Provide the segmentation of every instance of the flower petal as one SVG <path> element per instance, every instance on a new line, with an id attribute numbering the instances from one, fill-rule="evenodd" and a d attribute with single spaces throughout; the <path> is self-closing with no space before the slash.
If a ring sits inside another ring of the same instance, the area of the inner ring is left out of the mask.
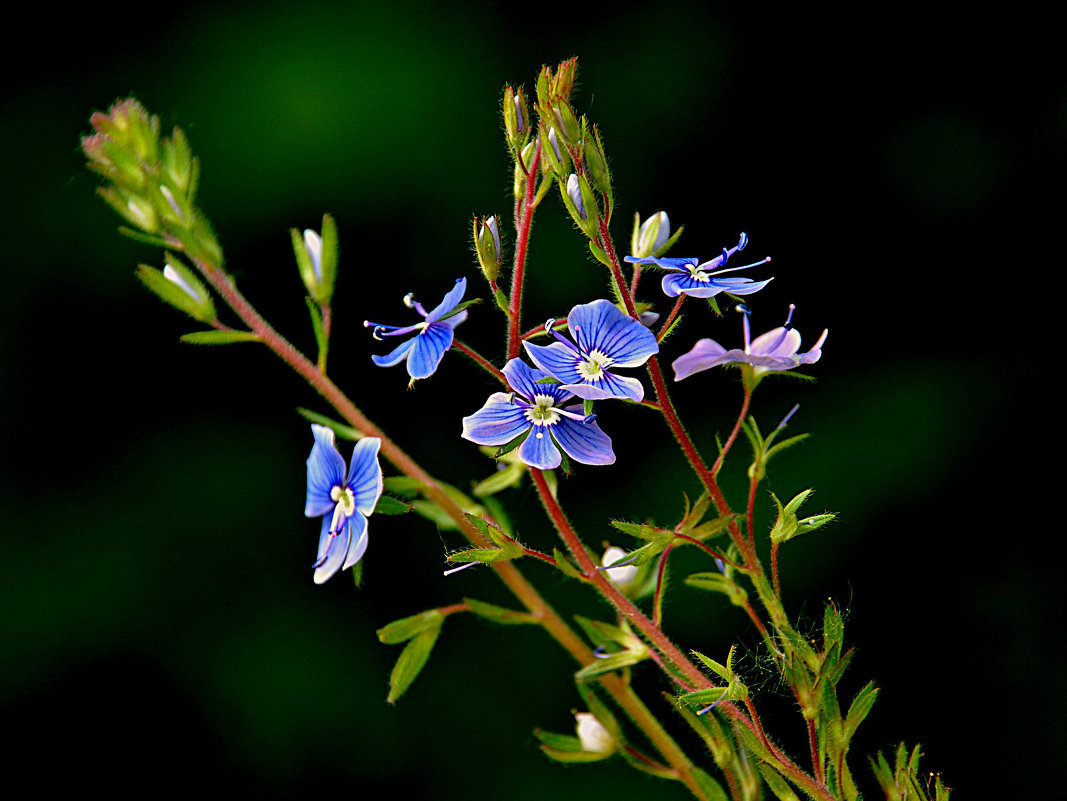
<path id="1" fill-rule="evenodd" d="M 599 376 L 593 379 L 588 379 L 580 383 L 564 384 L 559 388 L 581 398 L 591 400 L 596 400 L 616 398 L 625 398 L 635 401 L 641 401 L 644 396 L 643 386 L 637 378 L 619 376 L 609 372 L 602 372 Z"/>
<path id="2" fill-rule="evenodd" d="M 531 401 L 538 394 L 553 397 L 557 404 L 569 398 L 572 394 L 561 389 L 559 385 L 550 383 L 540 384 L 539 380 L 550 377 L 548 373 L 530 367 L 517 358 L 509 360 L 502 371 L 507 378 L 509 386 L 519 395 Z"/>
<path id="3" fill-rule="evenodd" d="M 728 278 L 713 278 L 714 283 L 718 285 L 725 291 L 738 296 L 753 294 L 767 285 L 773 278 L 757 281 L 751 279 L 736 277 Z"/>
<path id="4" fill-rule="evenodd" d="M 466 287 L 466 278 L 459 278 L 456 282 L 452 290 L 447 293 L 439 305 L 429 312 L 426 318 L 426 322 L 435 322 L 443 315 L 455 308 L 462 300 Z"/>
<path id="5" fill-rule="evenodd" d="M 312 517 L 322 515 L 331 512 L 336 502 L 331 498 L 331 488 L 342 485 L 345 469 L 344 460 L 336 448 L 334 430 L 324 426 L 312 424 L 315 443 L 307 462 L 307 490 L 305 516 Z"/>
<path id="6" fill-rule="evenodd" d="M 612 448 L 611 440 L 599 427 L 595 422 L 585 423 L 563 418 L 552 429 L 552 434 L 558 444 L 570 458 L 582 463 L 592 465 L 604 465 L 614 463 L 616 458 Z M 580 406 L 569 407 L 570 411 L 582 411 Z"/>
<path id="7" fill-rule="evenodd" d="M 561 342 L 555 342 L 547 346 L 538 345 L 527 342 L 522 342 L 527 354 L 539 368 L 565 384 L 582 382 L 583 378 L 577 367 L 581 359 L 578 353 Z"/>
<path id="8" fill-rule="evenodd" d="M 631 318 L 608 300 L 599 299 L 590 303 L 574 306 L 568 317 L 568 329 L 583 353 L 588 354 L 595 350 L 599 351 L 612 359 L 615 366 L 632 367 L 644 364 L 650 356 L 658 352 L 659 348 L 655 335 L 638 321 Z"/>
<path id="9" fill-rule="evenodd" d="M 315 563 L 314 582 L 321 585 L 342 567 L 351 539 L 351 527 L 347 521 L 341 532 L 332 536 L 330 532 L 331 518 L 328 516 L 323 519 L 323 524 L 319 542 L 318 557 Z"/>
<path id="10" fill-rule="evenodd" d="M 348 569 L 357 563 L 365 553 L 368 542 L 368 520 L 358 512 L 349 519 L 346 525 L 346 529 L 350 529 L 349 540 L 342 569 Z"/>
<path id="11" fill-rule="evenodd" d="M 681 270 L 688 271 L 688 267 L 697 265 L 700 259 L 694 258 L 660 257 L 651 257 L 637 258 L 630 256 L 625 256 L 624 261 L 637 264 L 654 264 L 664 269 L 671 270 Z"/>
<path id="12" fill-rule="evenodd" d="M 519 455 L 523 462 L 532 467 L 540 469 L 553 469 L 561 465 L 562 459 L 559 451 L 548 432 L 549 426 L 533 426 L 534 430 L 530 433 L 519 447 Z"/>
<path id="13" fill-rule="evenodd" d="M 463 418 L 463 438 L 481 445 L 497 446 L 506 444 L 529 428 L 531 424 L 521 407 L 509 401 L 510 395 L 503 393 L 493 393 L 481 409 L 472 415 Z"/>
<path id="14" fill-rule="evenodd" d="M 814 346 L 807 352 L 798 356 L 798 360 L 800 364 L 810 364 L 818 361 L 821 356 L 821 347 L 825 340 L 828 334 L 828 329 L 824 329 L 820 337 Z"/>
<path id="15" fill-rule="evenodd" d="M 410 376 L 415 379 L 422 379 L 427 378 L 435 372 L 446 350 L 451 347 L 454 337 L 453 328 L 443 323 L 431 323 L 413 340 L 414 344 L 407 362 L 407 370 Z"/>
<path id="16" fill-rule="evenodd" d="M 801 340 L 800 334 L 793 328 L 778 327 L 761 335 L 752 341 L 748 351 L 754 355 L 790 358 L 794 356 L 799 348 Z"/>
<path id="17" fill-rule="evenodd" d="M 669 297 L 676 297 L 682 293 L 693 297 L 704 298 L 712 297 L 722 292 L 723 288 L 710 281 L 700 281 L 696 279 L 689 273 L 671 273 L 664 276 L 661 282 L 662 291 Z"/>
<path id="18" fill-rule="evenodd" d="M 727 351 L 718 343 L 713 340 L 705 338 L 698 341 L 689 352 L 678 358 L 672 364 L 675 374 L 675 380 L 679 381 L 693 374 L 730 361 L 729 354 L 734 353 L 740 353 L 743 357 L 744 351 Z"/>
<path id="19" fill-rule="evenodd" d="M 387 355 L 383 356 L 372 355 L 372 359 L 376 365 L 384 367 L 390 367 L 395 365 L 407 358 L 409 351 L 414 347 L 417 337 L 403 343 Z"/>
<path id="20" fill-rule="evenodd" d="M 354 448 L 350 467 L 345 485 L 353 492 L 355 505 L 364 515 L 371 515 L 383 490 L 383 476 L 378 457 L 381 440 L 375 437 L 364 437 L 357 442 Z"/>

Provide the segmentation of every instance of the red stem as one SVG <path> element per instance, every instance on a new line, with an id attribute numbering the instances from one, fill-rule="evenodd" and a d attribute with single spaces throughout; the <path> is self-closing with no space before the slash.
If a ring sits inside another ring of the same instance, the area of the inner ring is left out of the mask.
<path id="1" fill-rule="evenodd" d="M 539 137 L 527 173 L 521 217 L 517 214 L 516 224 L 517 234 L 510 299 L 508 338 L 508 359 L 518 358 L 520 351 L 520 328 L 524 273 L 533 214 L 535 208 L 536 182 L 541 154 L 541 142 Z"/>
<path id="2" fill-rule="evenodd" d="M 460 341 L 453 339 L 453 346 L 458 350 L 466 355 L 507 387 L 506 376 L 487 359 L 476 351 Z"/>
<path id="3" fill-rule="evenodd" d="M 657 337 L 657 342 L 660 342 L 666 334 L 675 318 L 678 314 L 683 303 L 686 297 L 684 293 L 679 295 L 667 319 L 662 326 Z"/>

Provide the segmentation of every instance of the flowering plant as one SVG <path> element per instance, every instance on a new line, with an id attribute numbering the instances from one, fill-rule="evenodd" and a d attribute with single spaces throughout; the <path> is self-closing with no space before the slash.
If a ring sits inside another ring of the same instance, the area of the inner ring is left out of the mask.
<path id="1" fill-rule="evenodd" d="M 452 349 L 478 365 L 491 392 L 464 383 L 473 413 L 451 425 L 457 439 L 486 447 L 507 475 L 503 480 L 477 482 L 470 493 L 429 473 L 399 445 L 412 431 L 385 432 L 364 413 L 327 371 L 339 239 L 333 217 L 324 216 L 321 231 L 292 232 L 292 243 L 318 352 L 314 360 L 299 351 L 249 303 L 224 265 L 222 250 L 196 199 L 199 166 L 182 131 L 161 137 L 158 120 L 132 99 L 92 116 L 94 132 L 82 141 L 90 167 L 105 179 L 100 195 L 125 219 L 128 234 L 165 250 L 163 270 L 142 265 L 139 276 L 149 290 L 205 327 L 183 338 L 201 344 L 261 343 L 297 373 L 333 408 L 330 413 L 308 412 L 313 442 L 307 462 L 305 516 L 321 518 L 312 576 L 319 584 L 374 557 L 367 534 L 371 526 L 399 537 L 404 527 L 368 519 L 375 514 L 418 515 L 461 534 L 470 546 L 444 556 L 452 566 L 486 565 L 509 588 L 521 610 L 470 598 L 403 615 L 376 632 L 385 644 L 405 644 L 390 677 L 389 702 L 401 699 L 428 663 L 447 616 L 462 614 L 541 629 L 574 659 L 575 734 L 534 730 L 546 756 L 561 762 L 615 761 L 681 786 L 698 799 L 814 798 L 855 801 L 861 790 L 849 762 L 851 740 L 873 706 L 879 690 L 868 683 L 844 705 L 838 690 L 853 653 L 845 646 L 843 616 L 832 601 L 824 608 L 820 637 L 799 630 L 782 603 L 779 546 L 832 522 L 833 513 L 800 514 L 812 491 L 805 488 L 784 503 L 772 494 L 777 515 L 769 530 L 756 525 L 755 504 L 772 458 L 805 438 L 785 433 L 793 413 L 764 435 L 749 409 L 761 379 L 817 362 L 827 333 L 805 354 L 790 321 L 752 341 L 744 306 L 744 349 L 728 349 L 705 337 L 673 361 L 676 381 L 716 365 L 739 365 L 742 371 L 740 408 L 730 432 L 716 443 L 697 442 L 684 425 L 659 361 L 667 336 L 676 329 L 687 296 L 708 301 L 700 311 L 717 316 L 719 300 L 755 296 L 772 280 L 721 276 L 748 238 L 707 262 L 664 256 L 681 235 L 662 211 L 634 224 L 630 254 L 620 258 L 611 230 L 615 212 L 614 186 L 599 129 L 572 105 L 576 60 L 540 70 L 532 105 L 522 88 L 506 87 L 501 111 L 514 174 L 514 248 L 506 257 L 497 214 L 473 220 L 475 258 L 505 333 L 503 367 L 455 334 L 471 312 L 467 280 L 451 265 L 442 279 L 456 282 L 430 312 L 409 294 L 404 303 L 423 319 L 405 327 L 365 322 L 376 338 L 411 335 L 389 354 L 372 358 L 382 368 L 405 362 L 410 383 L 432 379 Z M 697 491 L 677 520 L 661 526 L 651 519 L 610 521 L 631 546 L 594 550 L 565 513 L 572 476 L 619 462 L 610 437 L 600 426 L 601 413 L 609 431 L 625 431 L 627 414 L 659 417 L 690 468 Z M 763 699 L 738 661 L 736 644 L 700 642 L 700 650 L 678 645 L 664 623 L 663 601 L 679 549 L 689 549 L 707 568 L 684 576 L 684 585 L 716 595 L 748 618 L 765 659 L 794 700 L 807 736 L 801 753 L 790 753 L 764 725 Z M 595 261 L 606 271 L 610 297 L 568 299 L 549 322 L 524 329 L 524 295 L 532 222 L 553 186 Z M 561 580 L 574 581 L 611 607 L 606 620 L 575 616 L 580 633 L 548 603 L 516 563 L 525 559 L 548 565 Z M 919 780 L 919 750 L 902 747 L 872 760 L 874 778 L 887 799 L 948 799 L 942 780 Z M 561 545 L 521 542 L 507 490 L 528 478 Z M 729 499 L 719 475 L 743 432 L 752 448 L 742 506 Z M 660 289 L 674 303 L 663 323 L 652 309 L 663 299 L 638 282 L 645 268 L 666 271 Z M 638 679 L 651 677 L 670 704 L 655 712 Z M 677 734 L 687 727 L 705 747 L 698 755 Z M 338 437 L 356 440 L 348 464 L 335 443 Z M 617 371 L 643 369 L 648 381 Z M 219 318 L 219 302 L 232 320 Z"/>

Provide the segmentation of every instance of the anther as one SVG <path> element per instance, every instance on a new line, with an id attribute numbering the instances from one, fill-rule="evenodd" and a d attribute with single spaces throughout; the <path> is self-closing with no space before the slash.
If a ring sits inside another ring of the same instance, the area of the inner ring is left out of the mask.
<path id="1" fill-rule="evenodd" d="M 404 296 L 403 301 L 404 305 L 409 308 L 413 308 L 413 301 L 414 295 L 410 292 Z"/>
<path id="2" fill-rule="evenodd" d="M 791 326 L 791 321 L 794 311 L 795 305 L 790 303 L 787 318 L 783 326 L 784 328 L 789 329 Z"/>
<path id="3" fill-rule="evenodd" d="M 743 231 L 740 235 L 740 239 L 736 248 L 738 251 L 743 250 L 747 246 L 748 242 L 748 235 Z"/>

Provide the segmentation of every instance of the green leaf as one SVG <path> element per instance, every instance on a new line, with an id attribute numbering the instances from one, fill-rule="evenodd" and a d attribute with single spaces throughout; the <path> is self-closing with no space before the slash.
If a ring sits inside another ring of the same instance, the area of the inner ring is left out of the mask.
<path id="1" fill-rule="evenodd" d="M 726 575 L 718 572 L 704 572 L 692 574 L 685 579 L 685 584 L 698 589 L 723 593 L 727 596 L 732 604 L 743 607 L 747 601 L 747 592 Z"/>
<path id="2" fill-rule="evenodd" d="M 846 742 L 851 740 L 859 726 L 870 712 L 877 698 L 879 691 L 871 681 L 864 688 L 860 690 L 850 706 L 844 722 L 844 734 Z"/>
<path id="3" fill-rule="evenodd" d="M 335 420 L 326 416 L 302 407 L 297 407 L 296 412 L 310 422 L 325 426 L 333 430 L 337 436 L 343 439 L 355 441 L 362 438 L 363 434 L 353 427 Z"/>
<path id="4" fill-rule="evenodd" d="M 419 634 L 432 629 L 439 629 L 443 623 L 444 617 L 437 609 L 431 609 L 415 615 L 399 619 L 390 623 L 376 631 L 379 641 L 385 644 L 397 644 L 406 641 Z"/>
<path id="5" fill-rule="evenodd" d="M 395 497 L 385 495 L 381 495 L 375 507 L 374 513 L 384 515 L 398 515 L 407 513 L 412 511 L 412 506 Z"/>
<path id="6" fill-rule="evenodd" d="M 184 343 L 206 345 L 219 345 L 243 342 L 253 342 L 260 341 L 259 336 L 251 332 L 242 331 L 211 330 L 190 333 L 181 336 L 180 340 Z"/>
<path id="7" fill-rule="evenodd" d="M 539 625 L 540 621 L 531 614 L 509 609 L 485 602 L 470 598 L 465 598 L 464 602 L 469 606 L 471 612 L 487 620 L 506 625 L 532 624 Z"/>
<path id="8" fill-rule="evenodd" d="M 401 653 L 390 675 L 390 690 L 387 700 L 391 704 L 396 702 L 407 690 L 426 664 L 441 629 L 440 622 L 436 627 L 429 629 L 418 634 L 410 640 Z"/>

